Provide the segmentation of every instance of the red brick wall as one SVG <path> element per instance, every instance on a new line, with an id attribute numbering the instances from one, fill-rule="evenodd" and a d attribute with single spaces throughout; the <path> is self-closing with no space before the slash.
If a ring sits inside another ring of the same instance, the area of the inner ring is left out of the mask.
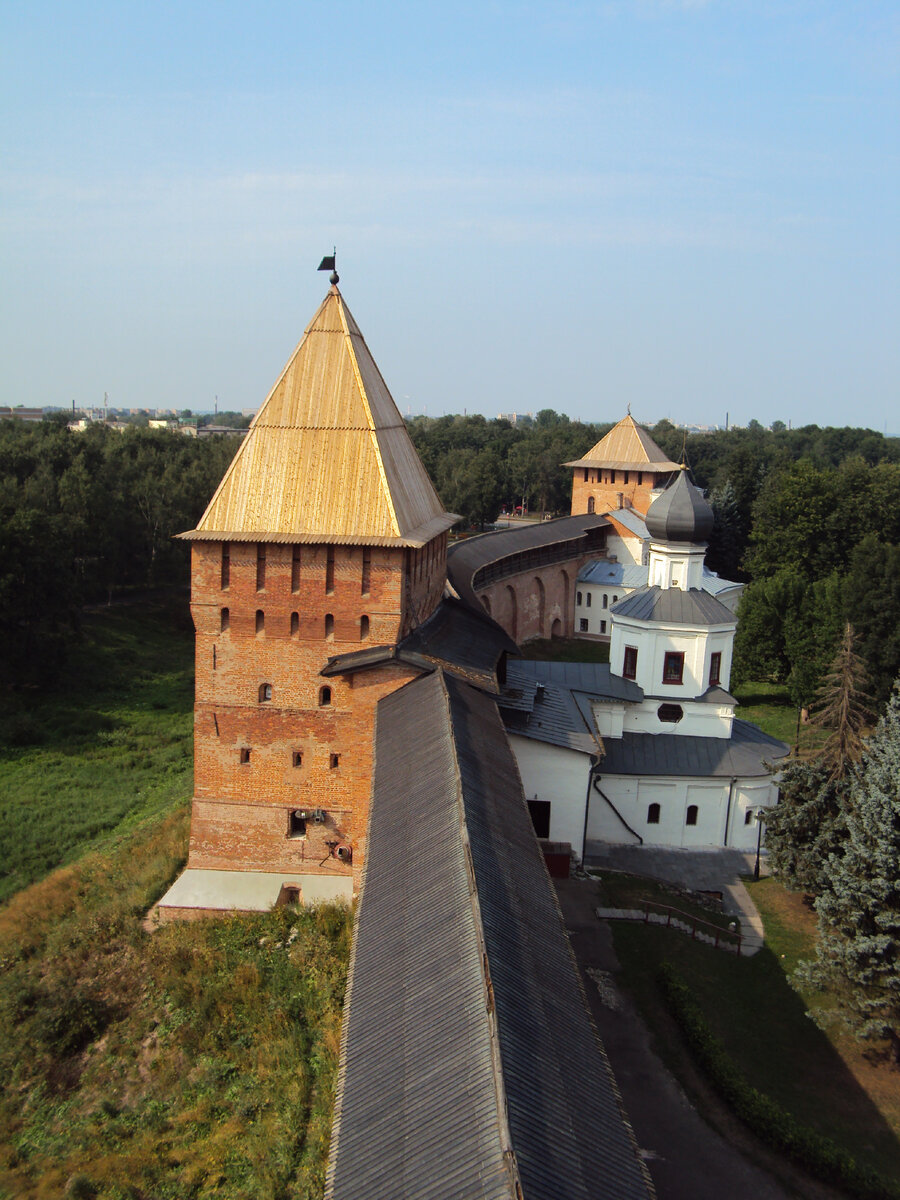
<path id="1" fill-rule="evenodd" d="M 588 560 L 588 556 L 579 556 L 560 564 L 556 564 L 505 578 L 478 592 L 478 597 L 494 620 L 519 644 L 535 638 L 548 638 L 552 636 L 570 637 L 573 633 L 575 580 L 579 569 Z M 542 602 L 540 584 L 544 588 Z"/>
<path id="2" fill-rule="evenodd" d="M 445 538 L 419 552 L 381 548 L 306 546 L 266 545 L 263 564 L 255 543 L 231 543 L 228 586 L 222 587 L 222 544 L 194 543 L 191 608 L 196 630 L 195 785 L 189 867 L 358 875 L 363 863 L 372 766 L 375 707 L 379 699 L 415 677 L 415 670 L 395 664 L 324 680 L 319 673 L 329 657 L 377 644 L 394 644 L 406 628 L 426 618 L 440 599 L 445 575 Z M 288 836 L 291 809 L 324 809 L 325 823 L 308 822 L 305 838 Z M 329 841 L 353 846 L 352 869 L 332 856 Z M 330 703 L 320 704 L 321 688 L 330 688 Z M 260 698 L 263 685 L 271 687 L 271 699 Z M 368 635 L 360 631 L 362 617 L 369 618 Z M 250 750 L 249 762 L 241 763 L 241 749 Z M 228 609 L 227 627 L 223 630 L 222 609 Z M 257 630 L 257 611 L 263 614 L 262 628 Z"/>
<path id="3" fill-rule="evenodd" d="M 657 474 L 652 472 L 629 470 L 627 484 L 625 480 L 626 471 L 607 468 L 574 468 L 571 515 L 581 515 L 589 512 L 589 498 L 593 495 L 595 502 L 595 512 L 601 513 L 629 505 L 645 516 L 652 499 L 651 492 L 653 488 L 662 487 L 669 477 L 669 472 Z M 643 482 L 637 483 L 640 474 Z M 583 479 L 586 472 L 589 479 Z"/>

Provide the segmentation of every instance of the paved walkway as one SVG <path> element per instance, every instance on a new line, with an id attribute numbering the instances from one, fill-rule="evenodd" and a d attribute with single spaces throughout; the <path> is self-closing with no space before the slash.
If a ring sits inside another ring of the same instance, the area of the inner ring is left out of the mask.
<path id="1" fill-rule="evenodd" d="M 762 946 L 764 931 L 760 916 L 740 876 L 752 875 L 755 863 L 755 853 L 718 849 L 691 850 L 608 844 L 588 841 L 586 859 L 588 866 L 642 875 L 674 884 L 688 891 L 710 891 L 722 893 L 724 911 L 739 919 L 747 953 L 753 953 Z M 767 868 L 763 857 L 760 873 L 768 874 Z"/>
<path id="2" fill-rule="evenodd" d="M 588 999 L 638 1142 L 654 1182 L 659 1200 L 787 1200 L 788 1192 L 765 1171 L 748 1160 L 699 1116 L 674 1078 L 651 1048 L 649 1032 L 627 996 L 619 991 L 614 977 L 619 968 L 608 924 L 596 918 L 597 888 L 595 881 L 574 879 L 555 880 L 570 940 L 583 976 Z"/>

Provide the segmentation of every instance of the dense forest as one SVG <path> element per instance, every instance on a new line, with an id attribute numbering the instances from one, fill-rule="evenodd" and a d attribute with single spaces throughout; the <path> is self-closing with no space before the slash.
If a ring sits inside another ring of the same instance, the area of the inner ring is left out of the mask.
<path id="1" fill-rule="evenodd" d="M 0 678 L 7 684 L 50 682 L 55 676 L 79 625 L 79 613 L 85 604 L 102 602 L 128 588 L 188 583 L 188 545 L 172 539 L 174 534 L 195 526 L 236 448 L 234 438 L 219 437 L 201 440 L 163 431 L 135 428 L 119 432 L 97 423 L 83 432 L 71 432 L 62 417 L 46 419 L 37 425 L 11 420 L 0 421 Z"/>
<path id="2" fill-rule="evenodd" d="M 759 426 L 688 436 L 664 420 L 649 431 L 669 458 L 688 462 L 694 481 L 707 491 L 718 518 L 707 561 L 725 576 L 747 581 L 737 642 L 735 676 L 787 682 L 796 704 L 807 704 L 835 651 L 848 619 L 878 698 L 885 699 L 900 668 L 900 441 L 864 429 Z M 136 427 L 120 433 L 98 424 L 83 432 L 69 432 L 61 415 L 37 425 L 0 421 L 0 672 L 7 685 L 51 680 L 77 627 L 81 609 L 128 588 L 188 583 L 188 547 L 172 536 L 195 525 L 237 447 L 233 437 L 198 439 Z M 517 424 L 475 416 L 417 417 L 407 423 L 412 439 L 447 508 L 462 515 L 465 526 L 479 528 L 521 504 L 533 512 L 568 513 L 572 472 L 561 465 L 582 456 L 612 425 L 578 423 L 547 408 L 531 422 Z"/>

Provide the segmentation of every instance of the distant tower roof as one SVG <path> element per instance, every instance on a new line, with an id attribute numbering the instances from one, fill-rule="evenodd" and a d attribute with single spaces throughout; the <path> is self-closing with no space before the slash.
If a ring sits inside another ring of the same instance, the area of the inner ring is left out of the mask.
<path id="1" fill-rule="evenodd" d="M 712 509 L 699 490 L 688 479 L 686 470 L 682 469 L 669 485 L 651 504 L 644 519 L 651 537 L 656 540 L 701 543 L 707 542 L 714 526 L 714 515 Z"/>
<path id="2" fill-rule="evenodd" d="M 638 425 L 629 413 L 612 428 L 582 459 L 564 464 L 571 467 L 602 467 L 625 470 L 635 469 L 652 470 L 661 472 L 678 470 L 678 464 L 669 461 L 647 432 Z"/>
<path id="3" fill-rule="evenodd" d="M 402 418 L 362 336 L 336 285 L 332 286 L 258 414 L 195 531 L 181 535 L 187 539 L 421 546 L 448 528 L 459 518 L 445 511 L 413 445 Z"/>

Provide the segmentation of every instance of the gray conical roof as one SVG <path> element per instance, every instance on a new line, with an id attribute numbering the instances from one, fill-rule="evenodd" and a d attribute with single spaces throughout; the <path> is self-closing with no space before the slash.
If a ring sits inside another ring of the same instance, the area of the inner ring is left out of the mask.
<path id="1" fill-rule="evenodd" d="M 712 509 L 699 490 L 689 481 L 686 471 L 682 469 L 661 495 L 652 502 L 647 512 L 645 520 L 648 531 L 654 540 L 699 543 L 707 542 L 714 526 L 714 515 Z"/>

